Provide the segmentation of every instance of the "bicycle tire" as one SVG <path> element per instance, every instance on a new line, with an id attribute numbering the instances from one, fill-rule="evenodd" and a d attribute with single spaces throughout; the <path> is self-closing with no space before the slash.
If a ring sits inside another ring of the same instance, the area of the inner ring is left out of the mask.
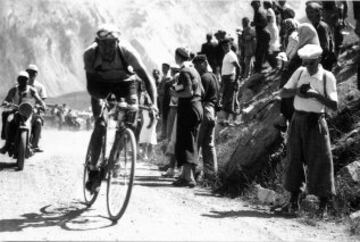
<path id="1" fill-rule="evenodd" d="M 135 136 L 132 130 L 127 128 L 121 133 L 117 132 L 109 160 L 109 164 L 111 164 L 110 170 L 108 168 L 107 185 L 107 208 L 109 217 L 112 221 L 116 221 L 122 217 L 128 205 L 131 196 L 133 185 L 135 172 L 136 158 L 136 141 Z M 115 195 L 116 190 L 124 191 L 120 199 Z M 121 145 L 122 139 L 124 139 L 124 145 L 122 148 Z M 131 148 L 132 153 L 128 151 L 128 148 Z M 118 172 L 121 176 L 116 177 Z M 124 183 L 122 183 L 122 178 L 124 178 Z M 112 207 L 115 205 L 115 208 Z"/>
<path id="2" fill-rule="evenodd" d="M 91 138 L 88 146 L 86 155 L 85 160 L 84 166 L 83 181 L 83 191 L 85 203 L 88 207 L 92 206 L 92 205 L 96 200 L 98 196 L 99 192 L 100 191 L 96 191 L 92 193 L 87 190 L 85 185 L 88 180 L 88 175 L 91 158 L 92 144 L 92 138 Z M 103 141 L 102 146 L 101 152 L 100 159 L 104 160 L 105 159 L 106 145 L 107 136 L 105 132 L 105 136 Z"/>

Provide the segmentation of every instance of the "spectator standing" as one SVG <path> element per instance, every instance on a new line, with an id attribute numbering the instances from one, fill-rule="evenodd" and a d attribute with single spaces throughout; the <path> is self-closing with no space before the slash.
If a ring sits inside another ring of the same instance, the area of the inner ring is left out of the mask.
<path id="1" fill-rule="evenodd" d="M 243 67 L 244 67 L 242 71 L 243 75 L 241 75 L 245 78 L 249 77 L 251 73 L 252 67 L 252 59 L 255 53 L 256 49 L 256 34 L 254 29 L 250 26 L 250 22 L 249 18 L 245 17 L 242 20 L 243 31 L 242 32 L 239 39 L 239 44 L 241 56 L 241 63 L 243 63 Z"/>
<path id="2" fill-rule="evenodd" d="M 142 122 L 139 138 L 139 145 L 141 145 L 143 149 L 144 159 L 145 161 L 150 160 L 152 156 L 153 146 L 157 144 L 156 129 L 157 122 L 157 118 L 153 116 L 152 117 L 153 113 L 148 110 L 141 110 L 141 116 Z M 141 93 L 140 102 L 146 106 L 151 106 L 151 100 L 149 96 L 145 90 Z"/>
<path id="3" fill-rule="evenodd" d="M 172 94 L 170 100 L 169 109 L 167 127 L 167 137 L 168 143 L 167 147 L 166 154 L 169 158 L 169 163 L 167 171 L 161 176 L 168 177 L 174 177 L 175 175 L 176 162 L 175 151 L 176 135 L 177 119 L 177 115 L 178 97 L 173 95 Z M 178 66 L 173 66 L 171 67 L 172 77 L 172 86 L 176 85 L 177 83 L 178 74 L 179 70 Z"/>
<path id="4" fill-rule="evenodd" d="M 320 64 L 322 50 L 319 45 L 306 45 L 298 51 L 298 54 L 303 61 L 303 67 L 299 67 L 285 85 L 281 91 L 281 96 L 286 97 L 295 96 L 294 103 L 295 112 L 291 122 L 289 133 L 287 148 L 288 149 L 287 156 L 288 163 L 286 171 L 285 185 L 285 189 L 291 192 L 290 202 L 279 211 L 291 214 L 298 211 L 300 190 L 303 182 L 307 181 L 307 187 L 308 193 L 318 196 L 320 200 L 319 212 L 322 216 L 330 197 L 335 194 L 333 163 L 330 144 L 329 132 L 325 118 L 326 108 L 337 110 L 337 101 L 336 80 L 334 76 L 331 72 L 324 70 Z M 307 166 L 307 171 L 305 174 L 303 165 Z"/>
<path id="5" fill-rule="evenodd" d="M 306 8 L 306 14 L 308 18 L 312 24 L 315 28 L 317 32 L 320 43 L 320 45 L 323 50 L 321 65 L 327 70 L 331 71 L 332 67 L 337 61 L 334 51 L 333 33 L 329 27 L 325 22 L 321 20 L 322 15 L 321 14 L 321 5 L 316 2 L 308 2 Z"/>
<path id="6" fill-rule="evenodd" d="M 215 145 L 215 135 L 216 113 L 216 107 L 218 103 L 219 95 L 219 86 L 218 81 L 215 75 L 208 71 L 208 64 L 207 59 L 205 55 L 199 55 L 194 58 L 193 62 L 196 69 L 201 76 L 201 80 L 204 90 L 204 94 L 202 102 L 204 115 L 202 123 L 200 129 L 198 144 L 202 151 L 203 163 L 203 170 L 204 178 L 215 178 L 218 169 L 216 152 Z"/>
<path id="7" fill-rule="evenodd" d="M 203 118 L 203 111 L 201 103 L 201 95 L 202 91 L 201 80 L 199 74 L 195 69 L 189 60 L 190 56 L 188 51 L 184 48 L 177 48 L 175 52 L 175 61 L 180 67 L 180 71 L 177 84 L 171 90 L 171 94 L 178 97 L 177 127 L 177 131 L 175 149 L 175 156 L 179 166 L 183 166 L 182 173 L 179 178 L 172 184 L 175 186 L 187 186 L 193 188 L 196 184 L 194 176 L 195 169 L 198 162 L 198 147 L 197 142 L 198 134 L 202 118 Z"/>
<path id="8" fill-rule="evenodd" d="M 344 21 L 346 17 L 347 19 L 347 11 L 348 7 L 346 1 L 336 1 L 332 0 L 334 1 L 322 1 L 322 15 L 324 20 L 328 25 L 333 35 L 334 45 L 334 50 L 336 54 L 336 57 L 339 52 L 343 41 L 342 28 L 345 26 Z"/>
<path id="9" fill-rule="evenodd" d="M 208 33 L 206 36 L 206 43 L 202 44 L 201 51 L 202 54 L 206 55 L 207 58 L 210 65 L 214 72 L 217 70 L 217 65 L 218 67 L 217 61 L 217 53 L 218 43 L 212 40 L 213 36 L 212 33 Z"/>
<path id="10" fill-rule="evenodd" d="M 280 42 L 279 29 L 276 23 L 276 16 L 274 11 L 272 7 L 272 3 L 269 1 L 264 1 L 263 4 L 265 9 L 267 13 L 267 23 L 266 30 L 270 33 L 270 37 L 268 54 L 266 57 L 269 63 L 272 68 L 276 68 L 277 66 L 277 62 L 276 57 L 280 51 Z"/>
<path id="11" fill-rule="evenodd" d="M 221 44 L 224 50 L 225 54 L 222 64 L 221 77 L 222 75 L 222 101 L 223 111 L 225 112 L 225 116 L 224 125 L 228 125 L 235 126 L 234 122 L 236 121 L 237 114 L 239 111 L 238 93 L 239 87 L 240 67 L 237 56 L 231 49 L 231 39 L 224 39 Z M 232 121 L 229 120 L 232 114 Z"/>
<path id="12" fill-rule="evenodd" d="M 224 51 L 221 45 L 221 42 L 225 39 L 226 33 L 226 32 L 222 30 L 218 30 L 214 35 L 217 40 L 218 43 L 216 52 L 216 56 L 217 64 L 216 69 L 213 69 L 214 73 L 216 74 L 220 74 L 222 66 L 222 61 L 225 55 Z"/>
<path id="13" fill-rule="evenodd" d="M 251 4 L 254 10 L 254 17 L 253 22 L 250 24 L 255 27 L 256 32 L 256 36 L 257 42 L 255 56 L 255 64 L 254 69 L 257 73 L 261 72 L 263 63 L 265 59 L 266 56 L 268 55 L 270 38 L 270 34 L 266 29 L 267 24 L 268 24 L 266 11 L 261 7 L 261 5 L 260 1 L 252 1 Z"/>
<path id="14" fill-rule="evenodd" d="M 156 86 L 157 88 L 159 85 L 161 80 L 160 77 L 160 71 L 158 69 L 154 69 L 152 73 Z"/>
<path id="15" fill-rule="evenodd" d="M 278 1 L 277 8 L 276 6 L 277 12 L 277 22 L 280 27 L 280 33 L 279 31 L 281 46 L 282 46 L 282 50 L 285 50 L 286 42 L 285 44 L 287 37 L 286 39 L 285 33 L 286 35 L 284 28 L 284 20 L 289 18 L 294 19 L 295 17 L 295 12 L 286 2 L 286 0 L 284 1 Z"/>
<path id="16" fill-rule="evenodd" d="M 169 92 L 169 83 L 171 80 L 170 69 L 170 65 L 167 63 L 163 63 L 162 66 L 162 77 L 160 83 L 158 87 L 158 100 L 161 120 L 160 121 L 160 138 L 161 140 L 166 138 L 167 134 L 166 133 L 167 121 L 167 117 L 169 109 L 170 96 Z"/>

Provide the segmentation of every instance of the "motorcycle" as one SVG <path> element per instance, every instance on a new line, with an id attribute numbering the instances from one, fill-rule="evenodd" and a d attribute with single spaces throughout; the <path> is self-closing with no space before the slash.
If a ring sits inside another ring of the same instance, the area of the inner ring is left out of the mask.
<path id="1" fill-rule="evenodd" d="M 10 114 L 8 118 L 8 122 L 14 119 L 17 126 L 16 131 L 14 142 L 11 146 L 8 152 L 9 156 L 15 158 L 17 166 L 19 170 L 23 170 L 25 161 L 25 159 L 30 157 L 33 153 L 30 147 L 31 123 L 33 112 L 33 106 L 29 103 L 25 102 L 19 105 L 11 104 L 4 105 L 6 108 L 12 110 L 12 114 Z"/>

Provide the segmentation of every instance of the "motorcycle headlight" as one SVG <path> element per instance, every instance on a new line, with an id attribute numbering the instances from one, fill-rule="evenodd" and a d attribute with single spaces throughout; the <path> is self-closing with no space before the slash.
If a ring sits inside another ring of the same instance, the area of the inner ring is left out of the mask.
<path id="1" fill-rule="evenodd" d="M 19 105 L 19 114 L 27 118 L 29 118 L 31 115 L 33 111 L 33 106 L 29 103 L 25 102 Z"/>

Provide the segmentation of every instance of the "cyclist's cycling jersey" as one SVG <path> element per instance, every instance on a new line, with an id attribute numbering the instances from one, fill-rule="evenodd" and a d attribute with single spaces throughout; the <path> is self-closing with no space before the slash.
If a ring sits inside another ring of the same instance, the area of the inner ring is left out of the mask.
<path id="1" fill-rule="evenodd" d="M 95 42 L 86 49 L 84 55 L 84 59 L 85 69 L 87 73 L 92 74 L 96 74 L 96 81 L 106 82 L 110 83 L 114 83 L 124 81 L 131 81 L 134 75 L 128 67 L 133 68 L 134 71 L 141 70 L 145 70 L 145 66 L 143 64 L 135 51 L 131 50 L 131 48 L 118 44 L 116 52 L 115 57 L 111 62 L 104 61 L 101 56 L 98 49 L 98 44 Z"/>
<path id="2" fill-rule="evenodd" d="M 18 86 L 16 86 L 10 89 L 5 99 L 5 101 L 19 105 L 20 104 L 24 102 L 27 102 L 32 104 L 33 105 L 35 104 L 36 100 L 35 96 L 38 95 L 38 94 L 35 88 L 30 86 L 31 85 L 27 85 L 25 90 L 21 91 L 18 88 Z"/>

